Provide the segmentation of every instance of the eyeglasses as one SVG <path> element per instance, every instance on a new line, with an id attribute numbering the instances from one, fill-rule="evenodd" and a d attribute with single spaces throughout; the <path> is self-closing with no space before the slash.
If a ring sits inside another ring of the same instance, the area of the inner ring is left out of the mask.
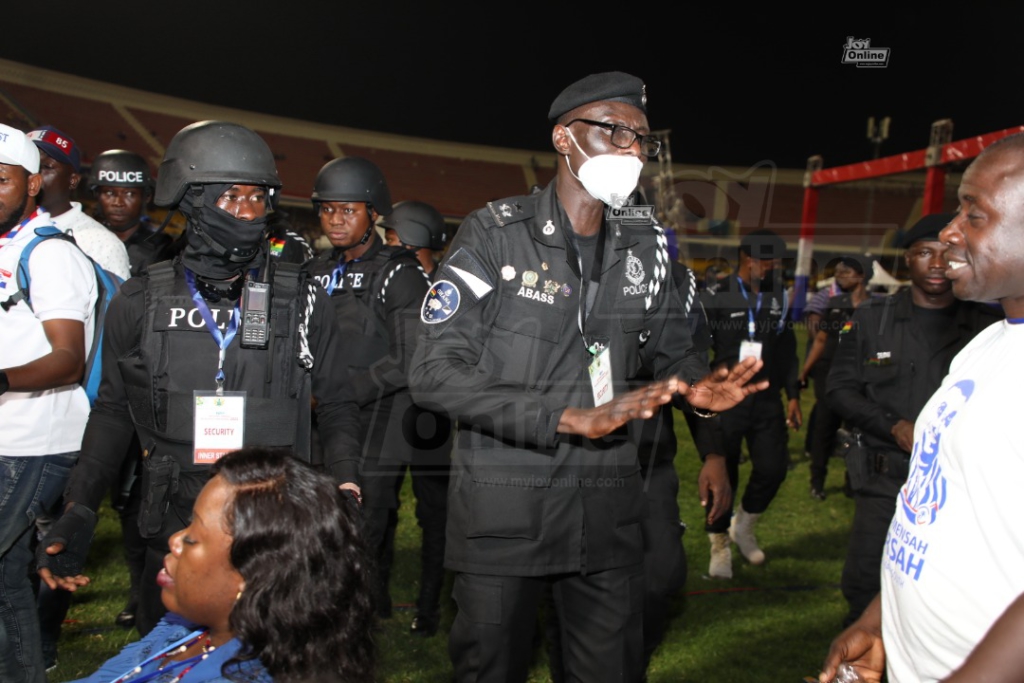
<path id="1" fill-rule="evenodd" d="M 611 143 L 621 149 L 626 149 L 632 146 L 635 141 L 639 141 L 641 154 L 648 157 L 655 157 L 660 151 L 662 142 L 655 135 L 643 135 L 628 127 L 610 123 L 578 118 L 568 122 L 566 126 L 579 122 L 603 128 L 611 131 Z"/>

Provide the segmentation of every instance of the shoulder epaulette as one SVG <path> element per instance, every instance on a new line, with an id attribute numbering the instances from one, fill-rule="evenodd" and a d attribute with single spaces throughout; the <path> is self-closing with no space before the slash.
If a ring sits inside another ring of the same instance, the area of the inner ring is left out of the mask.
<path id="1" fill-rule="evenodd" d="M 501 227 L 534 217 L 536 196 L 530 195 L 528 196 L 517 196 L 488 202 L 487 207 L 496 224 Z"/>
<path id="2" fill-rule="evenodd" d="M 170 260 L 150 265 L 148 269 L 146 275 L 151 290 L 159 290 L 162 295 L 170 291 L 174 283 L 174 262 Z"/>

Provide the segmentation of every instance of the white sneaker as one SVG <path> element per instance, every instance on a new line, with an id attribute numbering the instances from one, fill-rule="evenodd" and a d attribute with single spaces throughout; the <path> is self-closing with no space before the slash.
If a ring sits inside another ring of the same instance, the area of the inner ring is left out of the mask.
<path id="1" fill-rule="evenodd" d="M 708 574 L 710 578 L 716 578 L 729 579 L 733 577 L 731 562 L 731 549 L 727 533 L 709 533 L 708 535 L 711 545 L 710 561 Z"/>
<path id="2" fill-rule="evenodd" d="M 765 560 L 765 553 L 758 547 L 758 543 L 754 535 L 754 528 L 761 513 L 748 513 L 740 506 L 737 512 L 732 518 L 729 531 L 729 536 L 738 547 L 745 558 L 753 565 L 763 564 Z"/>

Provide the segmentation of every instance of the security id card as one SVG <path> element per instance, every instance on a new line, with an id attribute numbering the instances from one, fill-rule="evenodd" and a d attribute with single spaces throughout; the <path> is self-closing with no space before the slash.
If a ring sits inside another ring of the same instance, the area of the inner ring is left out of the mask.
<path id="1" fill-rule="evenodd" d="M 613 398 L 612 373 L 612 367 L 609 349 L 607 345 L 595 354 L 588 366 L 592 388 L 595 407 L 600 406 L 608 402 Z"/>
<path id="2" fill-rule="evenodd" d="M 741 342 L 739 353 L 739 363 L 750 357 L 760 360 L 762 352 L 762 342 L 748 340 Z"/>
<path id="3" fill-rule="evenodd" d="M 242 448 L 244 440 L 245 392 L 225 392 L 219 395 L 212 391 L 194 391 L 194 437 L 193 460 L 194 464 L 212 464 L 229 452 Z"/>

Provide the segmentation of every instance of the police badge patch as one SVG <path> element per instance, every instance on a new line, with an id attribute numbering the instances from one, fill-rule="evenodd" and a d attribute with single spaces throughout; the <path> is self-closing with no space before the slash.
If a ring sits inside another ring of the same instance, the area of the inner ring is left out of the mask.
<path id="1" fill-rule="evenodd" d="M 461 297 L 459 290 L 453 282 L 442 280 L 434 284 L 425 296 L 421 312 L 421 320 L 427 324 L 437 324 L 445 321 L 452 317 L 459 308 Z"/>
<path id="2" fill-rule="evenodd" d="M 639 285 L 643 282 L 645 275 L 644 269 L 641 260 L 633 255 L 632 250 L 629 250 L 626 261 L 625 276 L 633 285 Z"/>

